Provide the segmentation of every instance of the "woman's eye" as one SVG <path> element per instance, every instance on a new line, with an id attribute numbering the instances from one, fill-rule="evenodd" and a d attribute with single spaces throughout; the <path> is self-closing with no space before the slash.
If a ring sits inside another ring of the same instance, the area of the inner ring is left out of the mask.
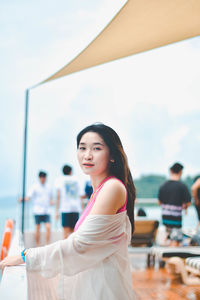
<path id="1" fill-rule="evenodd" d="M 97 147 L 95 147 L 94 150 L 101 150 L 101 148 Z"/>
<path id="2" fill-rule="evenodd" d="M 87 148 L 83 147 L 79 147 L 79 150 L 85 150 Z"/>

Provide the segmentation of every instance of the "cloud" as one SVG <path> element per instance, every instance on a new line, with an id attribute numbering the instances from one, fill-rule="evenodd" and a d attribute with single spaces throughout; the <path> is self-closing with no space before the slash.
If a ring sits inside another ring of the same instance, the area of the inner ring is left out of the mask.
<path id="1" fill-rule="evenodd" d="M 180 153 L 181 147 L 181 143 L 184 137 L 188 134 L 189 130 L 188 126 L 182 126 L 178 128 L 174 130 L 174 129 L 166 136 L 163 139 L 164 156 L 166 160 L 171 161 L 175 160 L 176 158 Z"/>
<path id="2" fill-rule="evenodd" d="M 28 185 L 34 180 L 40 167 L 47 169 L 53 183 L 53 179 L 60 171 L 60 167 L 63 163 L 71 161 L 75 167 L 77 174 L 81 174 L 76 161 L 75 141 L 77 132 L 90 123 L 101 121 L 111 126 L 119 133 L 128 155 L 130 165 L 136 177 L 144 173 L 155 172 L 164 173 L 172 159 L 179 158 L 188 166 L 185 173 L 196 172 L 199 165 L 199 119 L 200 103 L 199 99 L 200 93 L 199 87 L 200 65 L 199 55 L 200 39 L 195 38 L 190 40 L 164 47 L 89 69 L 49 83 L 32 90 L 30 94 L 30 102 L 28 134 Z M 125 2 L 120 0 L 105 1 L 80 1 L 70 2 L 62 0 L 57 6 L 54 1 L 42 2 L 37 1 L 28 3 L 23 1 L 4 1 L 2 13 L 2 45 L 0 52 L 2 59 L 1 91 L 2 111 L 0 124 L 1 128 L 0 138 L 1 144 L 0 154 L 2 159 L 0 171 L 1 180 L 0 185 L 1 193 L 17 193 L 21 189 L 22 157 L 24 113 L 24 92 L 27 87 L 42 80 L 62 67 L 83 49 L 102 29 Z M 174 143 L 173 149 L 167 145 Z"/>

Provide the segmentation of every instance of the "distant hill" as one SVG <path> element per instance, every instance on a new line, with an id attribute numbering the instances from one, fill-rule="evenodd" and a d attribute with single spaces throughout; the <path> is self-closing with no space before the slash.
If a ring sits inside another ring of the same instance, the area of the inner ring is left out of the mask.
<path id="1" fill-rule="evenodd" d="M 135 186 L 136 186 L 136 190 L 137 198 L 157 198 L 159 188 L 162 183 L 167 180 L 167 177 L 163 175 L 150 174 L 148 175 L 143 175 L 139 178 L 134 180 Z M 187 186 L 189 188 L 189 192 L 191 190 L 191 186 L 193 182 L 193 177 L 189 176 L 185 177 L 187 178 L 183 178 L 182 182 L 184 182 Z"/>

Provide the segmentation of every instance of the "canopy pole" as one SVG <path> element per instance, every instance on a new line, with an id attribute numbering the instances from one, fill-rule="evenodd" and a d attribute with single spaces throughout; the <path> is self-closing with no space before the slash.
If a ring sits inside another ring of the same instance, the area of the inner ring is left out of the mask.
<path id="1" fill-rule="evenodd" d="M 27 141 L 28 123 L 28 117 L 29 99 L 29 89 L 27 89 L 25 93 L 25 115 L 24 132 L 24 148 L 23 165 L 23 174 L 22 191 L 22 211 L 21 226 L 21 230 L 23 236 L 24 234 L 24 217 L 25 205 L 26 187 L 26 167 L 27 149 Z"/>

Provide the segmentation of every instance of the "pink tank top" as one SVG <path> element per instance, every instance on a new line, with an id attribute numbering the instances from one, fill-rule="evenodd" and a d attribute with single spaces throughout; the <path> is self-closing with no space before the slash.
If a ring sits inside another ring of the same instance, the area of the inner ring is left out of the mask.
<path id="1" fill-rule="evenodd" d="M 105 183 L 107 181 L 112 178 L 114 178 L 118 180 L 124 185 L 124 183 L 119 179 L 113 176 L 111 176 L 106 178 L 99 184 L 99 185 L 96 190 L 92 195 L 88 203 L 81 216 L 77 222 L 75 226 L 74 231 L 76 231 L 85 219 L 90 212 L 95 202 L 95 200 L 98 194 Z M 124 204 L 117 212 L 118 213 L 122 212 L 126 210 L 127 201 L 128 193 L 126 199 L 126 200 Z"/>

